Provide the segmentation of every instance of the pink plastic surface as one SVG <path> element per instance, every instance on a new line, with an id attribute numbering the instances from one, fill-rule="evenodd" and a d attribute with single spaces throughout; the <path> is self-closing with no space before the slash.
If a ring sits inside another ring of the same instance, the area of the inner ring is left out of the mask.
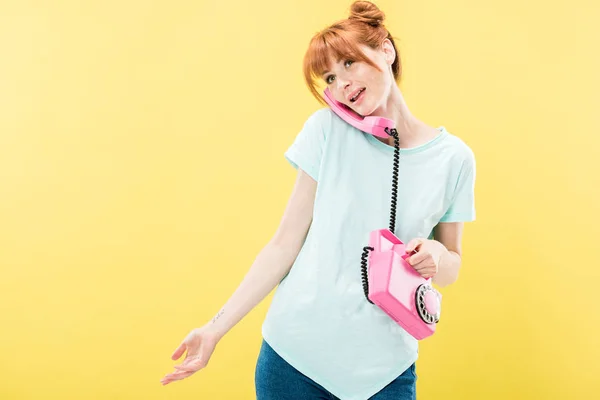
<path id="1" fill-rule="evenodd" d="M 394 121 L 383 117 L 369 116 L 364 117 L 355 112 L 347 106 L 335 100 L 327 87 L 324 92 L 324 99 L 338 116 L 351 125 L 362 131 L 379 137 L 386 138 L 390 137 L 385 131 L 385 127 L 390 129 L 395 127 Z"/>
<path id="2" fill-rule="evenodd" d="M 431 279 L 425 279 L 409 264 L 404 260 L 411 255 L 406 253 L 404 244 L 388 229 L 381 229 L 370 232 L 370 246 L 375 249 L 370 253 L 368 263 L 369 299 L 414 337 L 419 340 L 431 336 L 435 331 L 437 322 L 425 322 L 417 309 L 417 290 L 424 285 L 431 289 Z M 363 117 L 345 105 L 336 101 L 327 87 L 324 92 L 324 99 L 338 116 L 351 125 L 364 132 L 383 138 L 390 137 L 385 131 L 386 127 L 390 129 L 395 127 L 394 121 L 383 117 L 369 116 Z M 438 291 L 426 290 L 423 296 L 424 309 L 431 315 L 439 314 L 441 297 Z"/>
<path id="3" fill-rule="evenodd" d="M 431 285 L 431 279 L 425 279 L 409 264 L 404 260 L 411 255 L 406 253 L 404 244 L 393 234 L 387 229 L 372 231 L 370 235 L 370 246 L 374 248 L 369 257 L 368 279 L 369 283 L 369 299 L 380 308 L 415 338 L 420 340 L 430 336 L 435 332 L 436 323 L 426 323 L 420 316 L 417 310 L 416 299 L 416 292 L 420 285 Z M 425 296 L 426 309 L 433 314 L 438 312 L 440 308 L 440 298 L 430 290 Z"/>
<path id="4" fill-rule="evenodd" d="M 432 292 L 429 292 L 425 294 L 425 306 L 427 310 L 429 313 L 434 314 L 438 313 L 439 309 L 439 300 L 436 295 Z"/>

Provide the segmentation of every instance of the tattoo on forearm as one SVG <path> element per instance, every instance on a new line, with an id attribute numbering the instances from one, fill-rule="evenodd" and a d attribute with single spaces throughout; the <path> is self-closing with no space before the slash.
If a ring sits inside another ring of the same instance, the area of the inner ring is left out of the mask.
<path id="1" fill-rule="evenodd" d="M 218 318 L 222 316 L 224 312 L 224 309 L 221 309 L 216 316 L 212 319 L 212 323 L 215 323 L 216 322 Z"/>

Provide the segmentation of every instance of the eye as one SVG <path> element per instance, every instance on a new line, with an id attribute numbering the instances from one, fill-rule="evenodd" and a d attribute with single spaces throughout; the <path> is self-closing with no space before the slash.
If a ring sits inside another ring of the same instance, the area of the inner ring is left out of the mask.
<path id="1" fill-rule="evenodd" d="M 327 84 L 330 84 L 334 81 L 331 79 L 334 79 L 334 76 L 332 75 L 328 75 L 330 76 L 327 76 L 325 80 Z"/>
<path id="2" fill-rule="evenodd" d="M 352 64 L 353 64 L 354 61 L 352 60 L 348 60 L 345 62 L 345 66 L 349 66 L 348 67 Z"/>

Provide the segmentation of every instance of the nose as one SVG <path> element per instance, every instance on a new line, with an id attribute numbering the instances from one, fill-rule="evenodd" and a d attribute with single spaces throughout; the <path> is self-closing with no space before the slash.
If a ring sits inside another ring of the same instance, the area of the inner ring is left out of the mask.
<path id="1" fill-rule="evenodd" d="M 338 76 L 336 80 L 337 80 L 338 88 L 339 89 L 343 91 L 350 85 L 350 81 L 346 79 L 342 78 Z"/>

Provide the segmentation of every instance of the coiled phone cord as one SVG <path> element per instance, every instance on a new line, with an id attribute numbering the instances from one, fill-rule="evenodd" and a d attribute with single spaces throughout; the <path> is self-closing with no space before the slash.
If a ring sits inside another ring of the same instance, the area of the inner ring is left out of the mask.
<path id="1" fill-rule="evenodd" d="M 399 153 L 399 139 L 397 131 L 395 128 L 390 129 L 388 128 L 384 128 L 386 133 L 394 138 L 394 153 L 393 172 L 392 189 L 391 212 L 389 226 L 389 230 L 394 234 L 395 229 L 396 211 L 398 188 Z M 362 284 L 366 300 L 373 304 L 373 302 L 368 297 L 368 274 L 367 267 L 369 251 L 373 251 L 375 248 L 368 246 L 364 246 L 361 258 Z"/>

